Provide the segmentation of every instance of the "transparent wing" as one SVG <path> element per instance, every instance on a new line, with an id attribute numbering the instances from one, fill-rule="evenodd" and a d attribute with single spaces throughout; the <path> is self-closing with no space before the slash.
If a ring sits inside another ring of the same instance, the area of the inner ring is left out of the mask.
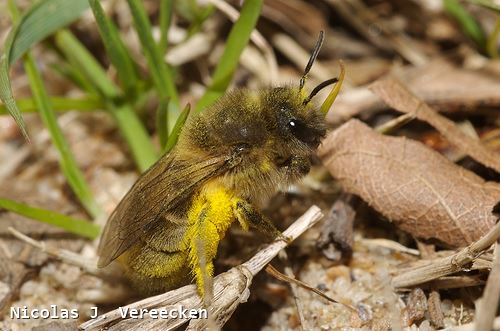
<path id="1" fill-rule="evenodd" d="M 190 198 L 205 181 L 225 171 L 228 166 L 228 157 L 215 157 L 196 162 L 180 160 L 174 152 L 164 156 L 141 176 L 120 202 L 108 220 L 102 234 L 98 249 L 99 259 L 98 263 L 99 267 L 106 266 L 134 244 L 142 236 L 158 227 L 161 221 L 165 221 L 162 216 L 176 213 L 176 209 Z"/>

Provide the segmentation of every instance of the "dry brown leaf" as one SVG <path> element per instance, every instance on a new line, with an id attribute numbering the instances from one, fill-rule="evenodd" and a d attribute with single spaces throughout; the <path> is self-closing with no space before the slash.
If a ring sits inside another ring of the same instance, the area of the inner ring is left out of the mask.
<path id="1" fill-rule="evenodd" d="M 410 91 L 397 79 L 393 77 L 388 77 L 377 81 L 371 85 L 370 89 L 381 98 L 391 107 L 403 113 L 413 113 L 419 119 L 428 123 L 440 132 L 447 140 L 461 151 L 486 166 L 500 172 L 500 153 L 490 149 L 485 146 L 479 141 L 467 135 L 458 128 L 454 122 L 441 115 L 434 110 Z"/>
<path id="2" fill-rule="evenodd" d="M 500 62 L 495 65 L 491 62 L 483 67 L 478 69 L 465 68 L 462 66 L 458 66 L 449 61 L 440 58 L 434 60 L 425 67 L 407 67 L 397 77 L 406 83 L 415 94 L 426 102 L 443 111 L 452 111 L 463 110 L 475 112 L 481 107 L 498 107 L 500 104 L 500 97 L 498 90 L 500 86 L 499 74 Z"/>
<path id="3" fill-rule="evenodd" d="M 473 70 L 455 66 L 442 59 L 431 61 L 428 65 L 418 67 L 408 66 L 401 68 L 394 67 L 391 74 L 393 74 L 402 81 L 420 98 L 441 112 L 466 111 L 476 113 L 483 107 L 496 108 L 500 106 L 500 85 L 498 63 L 495 68 L 487 67 L 477 70 Z M 327 118 L 330 123 L 339 123 L 357 115 L 367 115 L 387 108 L 379 98 L 363 86 L 342 92 L 336 101 L 335 111 L 329 113 Z"/>
<path id="4" fill-rule="evenodd" d="M 456 247 L 468 245 L 483 235 L 495 224 L 496 218 L 491 211 L 500 198 L 500 184 L 485 181 L 473 173 L 452 163 L 441 155 L 418 142 L 402 137 L 389 137 L 377 133 L 360 121 L 353 119 L 329 134 L 320 147 L 319 154 L 323 162 L 333 176 L 340 181 L 346 191 L 360 196 L 378 211 L 394 222 L 397 226 L 419 238 L 429 239 L 434 238 L 448 245 Z"/>

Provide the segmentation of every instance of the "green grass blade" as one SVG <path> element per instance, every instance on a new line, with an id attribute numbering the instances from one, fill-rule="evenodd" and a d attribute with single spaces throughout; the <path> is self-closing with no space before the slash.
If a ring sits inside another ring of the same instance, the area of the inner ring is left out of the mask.
<path id="1" fill-rule="evenodd" d="M 24 136 L 28 139 L 24 121 L 13 97 L 9 75 L 9 67 L 24 54 L 30 47 L 54 32 L 56 30 L 68 24 L 78 18 L 88 5 L 87 0 L 45 0 L 38 2 L 34 5 L 24 14 L 10 33 L 4 48 L 4 52 L 0 57 L 0 98 L 6 106 L 9 113 L 15 120 L 21 129 Z M 16 11 L 13 0 L 9 2 L 10 11 Z"/>
<path id="2" fill-rule="evenodd" d="M 100 35 L 103 41 L 106 51 L 111 62 L 116 69 L 119 78 L 125 91 L 128 93 L 134 92 L 137 84 L 138 78 L 136 66 L 122 40 L 115 25 L 105 14 L 99 0 L 88 0 L 96 21 Z"/>
<path id="3" fill-rule="evenodd" d="M 179 116 L 175 124 L 171 133 L 170 134 L 163 150 L 164 154 L 170 152 L 177 142 L 182 129 L 190 113 L 191 108 L 189 103 L 186 106 Z"/>
<path id="4" fill-rule="evenodd" d="M 66 57 L 70 64 L 81 72 L 85 79 L 92 83 L 101 94 L 108 100 L 120 98 L 120 91 L 108 77 L 106 73 L 102 67 L 87 49 L 67 30 L 60 30 L 55 35 L 55 40 L 58 47 Z"/>
<path id="5" fill-rule="evenodd" d="M 106 107 L 114 117 L 121 132 L 127 142 L 138 168 L 143 171 L 149 168 L 157 159 L 157 155 L 148 135 L 144 127 L 131 106 L 122 99 L 120 91 L 107 76 L 104 70 L 86 48 L 68 31 L 59 31 L 56 35 L 56 43 L 71 64 L 81 72 L 83 76 L 90 81 L 97 87 L 105 101 Z"/>
<path id="6" fill-rule="evenodd" d="M 214 6 L 208 2 L 203 4 L 196 0 L 186 0 L 184 1 L 176 1 L 175 3 L 176 13 L 185 20 L 189 22 L 188 33 L 188 38 L 192 37 L 195 34 L 200 31 L 202 26 L 206 19 L 212 15 L 215 10 Z"/>
<path id="7" fill-rule="evenodd" d="M 497 18 L 492 32 L 487 36 L 486 45 L 486 52 L 490 57 L 495 59 L 499 58 L 499 53 L 497 45 L 497 39 L 500 32 L 500 18 Z M 494 12 L 497 14 L 500 14 L 500 5 L 495 3 L 490 0 L 468 0 L 468 2 L 477 5 L 481 6 Z"/>
<path id="8" fill-rule="evenodd" d="M 97 238 L 100 232 L 99 226 L 88 221 L 71 217 L 51 211 L 34 207 L 7 199 L 0 198 L 0 209 L 4 209 L 29 218 L 61 228 L 71 233 L 91 239 Z"/>
<path id="9" fill-rule="evenodd" d="M 168 33 L 171 22 L 173 11 L 173 0 L 160 0 L 160 16 L 159 20 L 160 34 L 160 40 L 158 45 L 159 51 L 160 49 L 160 54 L 165 54 L 168 46 Z"/>
<path id="10" fill-rule="evenodd" d="M 161 148 L 162 148 L 162 151 L 166 145 L 168 137 L 168 117 L 167 115 L 168 111 L 168 107 L 169 101 L 167 100 L 160 100 L 158 107 L 157 114 L 156 123 L 157 131 Z"/>
<path id="11" fill-rule="evenodd" d="M 133 108 L 128 104 L 124 104 L 120 105 L 110 105 L 109 109 L 115 120 L 117 125 L 129 147 L 133 157 L 140 172 L 144 172 L 146 170 L 157 161 L 158 156 L 142 123 L 137 116 Z"/>
<path id="12" fill-rule="evenodd" d="M 465 34 L 471 38 L 481 49 L 484 49 L 486 41 L 486 36 L 483 30 L 480 25 L 474 17 L 460 4 L 458 0 L 444 0 L 444 7 L 447 12 L 456 19 L 461 26 Z"/>
<path id="13" fill-rule="evenodd" d="M 87 112 L 95 111 L 104 108 L 104 105 L 101 100 L 94 97 L 77 98 L 55 97 L 50 97 L 49 100 L 52 106 L 53 110 L 58 112 L 76 110 L 76 111 Z M 31 98 L 24 99 L 18 99 L 17 104 L 20 111 L 24 113 L 30 113 L 37 112 L 38 110 L 35 100 Z M 0 105 L 0 115 L 7 114 L 7 110 L 5 105 Z"/>
<path id="14" fill-rule="evenodd" d="M 10 79 L 8 75 L 9 69 L 5 55 L 1 55 L 0 60 L 0 99 L 3 103 L 8 112 L 12 117 L 20 128 L 22 133 L 26 140 L 30 140 L 27 132 L 25 123 L 20 111 L 18 108 L 14 99 L 11 87 Z"/>
<path id="15" fill-rule="evenodd" d="M 99 92 L 95 86 L 79 71 L 75 69 L 72 65 L 62 59 L 60 59 L 56 65 L 50 65 L 50 68 L 62 77 L 70 81 L 77 87 L 85 92 L 90 95 L 99 96 Z"/>
<path id="16" fill-rule="evenodd" d="M 168 118 L 169 123 L 173 123 L 179 114 L 179 99 L 174 80 L 172 71 L 164 60 L 160 49 L 153 39 L 151 24 L 148 18 L 143 4 L 141 0 L 127 0 L 133 19 L 135 28 L 139 37 L 149 68 L 154 84 L 160 99 L 166 100 L 168 97 L 170 101 L 169 105 Z"/>
<path id="17" fill-rule="evenodd" d="M 486 8 L 494 11 L 498 13 L 500 13 L 500 5 L 496 3 L 495 3 L 491 0 L 468 0 L 468 2 L 482 6 Z"/>
<path id="18" fill-rule="evenodd" d="M 88 6 L 87 0 L 46 0 L 36 2 L 21 18 L 18 25 L 12 32 L 14 36 L 8 55 L 9 66 L 18 59 L 31 47 L 38 42 L 44 39 L 59 29 L 69 24 L 78 18 Z"/>
<path id="19" fill-rule="evenodd" d="M 58 125 L 54 110 L 53 110 L 41 77 L 36 67 L 34 60 L 29 52 L 25 56 L 24 64 L 29 80 L 34 99 L 43 121 L 49 132 L 53 143 L 59 152 L 61 169 L 73 191 L 85 208 L 93 218 L 98 217 L 102 212 L 95 201 L 91 192 L 86 183 L 83 175 L 80 171 L 59 126 Z"/>
<path id="20" fill-rule="evenodd" d="M 489 56 L 494 59 L 498 59 L 499 55 L 497 44 L 498 37 L 500 34 L 500 17 L 498 17 L 495 23 L 494 29 L 493 30 L 489 35 L 487 41 L 487 45 L 486 49 Z"/>
<path id="21" fill-rule="evenodd" d="M 199 112 L 209 106 L 219 98 L 227 89 L 231 81 L 238 64 L 242 52 L 244 48 L 248 43 L 251 33 L 255 27 L 262 7 L 263 0 L 254 0 L 252 1 L 245 1 L 240 13 L 240 16 L 232 28 L 228 37 L 224 51 L 212 76 L 212 82 L 198 102 L 195 108 L 195 112 Z"/>

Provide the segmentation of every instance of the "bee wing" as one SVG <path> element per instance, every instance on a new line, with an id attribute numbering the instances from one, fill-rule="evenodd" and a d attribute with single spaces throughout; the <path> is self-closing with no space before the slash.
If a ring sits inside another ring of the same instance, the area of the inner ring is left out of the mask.
<path id="1" fill-rule="evenodd" d="M 179 204 L 190 198 L 199 187 L 208 179 L 225 171 L 228 166 L 228 157 L 213 157 L 197 162 L 179 160 L 174 151 L 164 156 L 140 177 L 114 210 L 104 228 L 98 248 L 99 259 L 98 266 L 102 267 L 106 266 L 134 244 L 139 238 L 158 226 L 160 221 L 164 221 L 162 215 L 174 212 Z"/>

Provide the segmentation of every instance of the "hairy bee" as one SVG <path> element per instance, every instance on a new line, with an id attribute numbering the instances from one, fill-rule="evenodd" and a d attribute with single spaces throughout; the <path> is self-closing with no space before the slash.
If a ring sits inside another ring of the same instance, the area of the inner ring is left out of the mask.
<path id="1" fill-rule="evenodd" d="M 237 89 L 224 95 L 212 106 L 202 112 L 191 117 L 183 128 L 176 146 L 171 152 L 165 155 L 139 178 L 114 211 L 106 224 L 99 247 L 99 266 L 104 267 L 117 258 L 122 263 L 133 284 L 144 293 L 157 293 L 195 280 L 200 294 L 204 293 L 207 277 L 213 276 L 213 263 L 219 243 L 232 223 L 237 220 L 243 229 L 253 228 L 273 237 L 283 237 L 271 222 L 263 216 L 255 206 L 265 198 L 293 183 L 308 173 L 311 163 L 311 156 L 326 133 L 325 115 L 309 101 L 323 87 L 338 82 L 336 78 L 325 81 L 307 94 L 304 89 L 305 78 L 318 54 L 323 38 L 322 32 L 298 86 L 286 86 L 257 90 Z"/>

